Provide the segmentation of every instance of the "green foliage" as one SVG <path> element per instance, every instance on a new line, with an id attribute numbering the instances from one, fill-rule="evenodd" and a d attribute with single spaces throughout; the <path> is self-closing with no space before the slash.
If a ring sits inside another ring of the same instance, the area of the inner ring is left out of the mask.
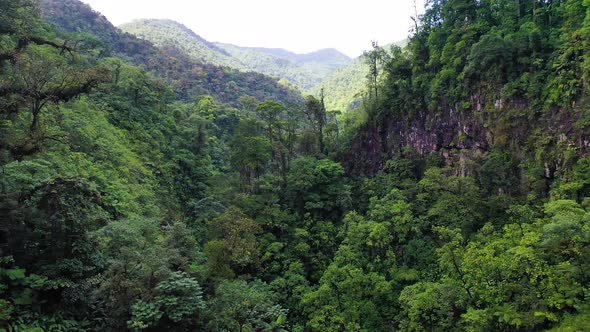
<path id="1" fill-rule="evenodd" d="M 394 317 L 396 300 L 393 296 L 392 290 L 395 284 L 392 277 L 396 269 L 395 255 L 391 249 L 393 238 L 389 229 L 390 224 L 386 222 L 381 223 L 364 220 L 362 216 L 352 212 L 345 217 L 344 222 L 346 229 L 346 234 L 337 251 L 332 262 L 323 274 L 317 289 L 308 293 L 303 297 L 302 301 L 309 318 L 307 325 L 309 329 L 333 331 L 346 330 L 386 330 L 390 329 L 386 322 Z"/>
<path id="2" fill-rule="evenodd" d="M 339 164 L 328 159 L 323 159 L 319 160 L 312 157 L 301 157 L 293 161 L 289 175 L 287 193 L 291 200 L 291 205 L 295 212 L 302 216 L 309 214 L 315 218 L 323 218 L 336 220 L 340 217 L 350 204 L 350 187 L 346 183 L 343 177 L 344 171 L 343 167 Z"/>
<path id="3" fill-rule="evenodd" d="M 233 140 L 229 142 L 232 152 L 230 159 L 233 167 L 237 170 L 251 188 L 254 189 L 256 179 L 263 173 L 272 153 L 272 147 L 270 139 L 262 135 L 262 130 L 261 123 L 254 119 L 245 119 L 239 123 Z"/>
<path id="4" fill-rule="evenodd" d="M 403 330 L 413 331 L 436 330 L 455 330 L 457 326 L 453 316 L 456 307 L 460 307 L 461 301 L 459 294 L 459 290 L 453 285 L 449 285 L 427 282 L 421 282 L 405 288 L 401 293 L 399 299 L 403 309 L 403 318 L 401 322 L 401 326 Z"/>
<path id="5" fill-rule="evenodd" d="M 196 318 L 198 312 L 204 309 L 205 303 L 202 297 L 202 292 L 198 282 L 193 278 L 182 272 L 173 272 L 168 279 L 160 282 L 155 289 L 155 297 L 149 302 L 145 302 L 141 300 L 132 305 L 132 319 L 126 323 L 130 329 L 137 330 L 162 326 L 161 319 L 166 319 L 176 324 Z"/>
<path id="6" fill-rule="evenodd" d="M 425 210 L 425 216 L 433 226 L 445 226 L 460 229 L 467 233 L 472 232 L 480 227 L 482 209 L 481 211 L 482 202 L 480 190 L 475 183 L 474 179 L 470 177 L 466 177 L 444 176 L 442 170 L 438 168 L 431 168 L 425 171 L 424 177 L 418 184 L 419 191 L 417 197 Z"/>
<path id="7" fill-rule="evenodd" d="M 246 69 L 246 67 L 237 59 L 230 56 L 223 50 L 199 36 L 185 26 L 174 21 L 168 20 L 145 19 L 143 20 L 136 20 L 132 22 L 121 25 L 119 29 L 151 42 L 155 45 L 159 47 L 169 44 L 175 44 L 180 46 L 187 54 L 204 63 L 209 63 L 221 66 L 226 66 L 238 69 Z"/>
<path id="8" fill-rule="evenodd" d="M 322 88 L 325 93 L 325 104 L 327 112 L 339 112 L 344 115 L 355 114 L 361 112 L 362 99 L 367 93 L 367 80 L 366 76 L 369 71 L 369 67 L 364 58 L 362 56 L 354 59 L 349 65 L 338 68 L 331 74 L 323 79 L 321 83 L 311 91 L 315 95 L 319 95 Z M 383 46 L 381 49 L 388 52 L 393 46 L 403 47 L 407 44 L 406 40 Z"/>
<path id="9" fill-rule="evenodd" d="M 169 20 L 138 20 L 121 25 L 121 29 L 138 37 L 150 41 L 159 47 L 174 44 L 199 62 L 229 67 L 242 70 L 254 70 L 275 77 L 282 77 L 303 91 L 309 91 L 321 82 L 323 78 L 330 74 L 339 67 L 347 65 L 350 61 L 348 57 L 332 49 L 320 50 L 312 53 L 299 55 L 280 49 L 250 48 L 237 46 L 229 44 L 211 43 L 196 34 L 182 24 Z"/>
<path id="10" fill-rule="evenodd" d="M 212 95 L 220 102 L 233 104 L 237 107 L 239 97 L 246 95 L 254 96 L 260 100 L 273 99 L 296 104 L 302 101 L 300 94 L 294 89 L 280 83 L 279 80 L 253 71 L 243 72 L 227 67 L 218 66 L 203 62 L 190 56 L 182 46 L 168 42 L 158 48 L 148 41 L 140 39 L 128 33 L 124 33 L 116 28 L 102 16 L 95 12 L 87 5 L 75 0 L 42 0 L 41 13 L 44 19 L 56 25 L 62 30 L 71 33 L 87 32 L 95 36 L 104 47 L 101 55 L 116 55 L 125 60 L 130 64 L 142 67 L 155 74 L 174 87 L 177 96 L 184 101 L 191 101 L 195 97 L 201 95 Z M 176 29 L 180 36 L 186 36 L 186 31 Z"/>
<path id="11" fill-rule="evenodd" d="M 207 325 L 207 330 L 216 331 L 223 329 L 238 331 L 253 331 L 270 327 L 277 330 L 285 323 L 285 316 L 288 312 L 273 301 L 275 295 L 271 290 L 269 286 L 260 281 L 246 282 L 242 280 L 224 281 L 219 284 L 215 291 L 215 295 L 208 304 L 211 311 L 210 321 Z"/>
<path id="12" fill-rule="evenodd" d="M 250 331 L 532 331 L 550 329 L 561 331 L 587 330 L 590 271 L 590 170 L 585 132 L 588 70 L 588 1 L 430 1 L 407 48 L 375 49 L 369 55 L 370 90 L 361 109 L 343 114 L 331 112 L 330 89 L 318 90 L 317 97 L 294 96 L 273 78 L 198 63 L 197 50 L 236 53 L 245 58 L 264 53 L 264 59 L 250 60 L 248 66 L 264 66 L 268 59 L 281 59 L 287 71 L 299 59 L 315 71 L 312 76 L 294 73 L 293 79 L 306 82 L 347 60 L 329 50 L 302 57 L 276 50 L 250 50 L 208 44 L 181 27 L 154 20 L 161 48 L 119 32 L 87 6 L 74 1 L 42 0 L 43 15 L 60 27 L 51 27 L 39 18 L 35 4 L 20 0 L 0 3 L 0 330 L 15 331 L 161 330 Z M 375 176 L 352 178 L 349 173 L 360 141 L 367 139 L 371 153 L 385 160 Z M 185 51 L 163 41 L 169 39 L 193 45 Z M 397 131 L 409 128 L 411 140 L 398 141 Z"/>
<path id="13" fill-rule="evenodd" d="M 227 52 L 240 61 L 246 68 L 260 72 L 272 76 L 277 76 L 283 78 L 303 91 L 313 91 L 323 83 L 324 79 L 338 70 L 346 66 L 351 62 L 350 58 L 334 49 L 324 49 L 305 54 L 295 54 L 285 50 L 279 49 L 255 48 L 241 47 L 229 44 L 218 44 L 214 44 Z"/>
<path id="14" fill-rule="evenodd" d="M 233 276 L 232 270 L 238 272 L 245 272 L 251 269 L 257 268 L 259 260 L 259 254 L 258 243 L 256 237 L 261 231 L 260 227 L 257 223 L 246 216 L 237 208 L 230 208 L 227 212 L 214 219 L 209 223 L 210 235 L 211 239 L 204 248 L 209 260 L 210 270 L 212 273 L 227 277 Z"/>
<path id="15" fill-rule="evenodd" d="M 2 256 L 0 260 L 0 328 L 10 327 L 14 325 L 18 322 L 18 317 L 29 310 L 37 308 L 40 295 L 43 290 L 49 283 L 47 278 L 34 274 L 27 274 L 25 269 L 13 265 L 14 261 L 12 256 Z"/>

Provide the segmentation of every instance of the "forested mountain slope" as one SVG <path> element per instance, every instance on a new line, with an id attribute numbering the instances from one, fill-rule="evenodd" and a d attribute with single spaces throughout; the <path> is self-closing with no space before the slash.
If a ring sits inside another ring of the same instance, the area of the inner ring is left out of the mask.
<path id="1" fill-rule="evenodd" d="M 400 49 L 378 61 L 383 63 L 384 82 L 378 89 L 380 96 L 372 99 L 370 120 L 352 149 L 351 161 L 367 160 L 367 171 L 371 174 L 381 168 L 386 160 L 399 153 L 403 147 L 411 147 L 422 155 L 440 153 L 448 164 L 459 165 L 463 173 L 475 172 L 466 162 L 485 156 L 489 152 L 499 148 L 504 153 L 515 152 L 511 159 L 514 164 L 533 163 L 544 169 L 545 178 L 553 179 L 555 173 L 563 173 L 561 168 L 575 161 L 567 159 L 586 154 L 588 147 L 588 91 L 589 63 L 587 50 L 590 40 L 585 5 L 575 1 L 563 3 L 503 3 L 495 7 L 487 3 L 478 4 L 470 1 L 448 1 L 431 7 L 424 16 L 424 23 L 412 38 L 405 52 Z M 563 147 L 571 146 L 573 155 L 563 155 Z"/>
<path id="2" fill-rule="evenodd" d="M 279 83 L 278 80 L 256 72 L 242 72 L 237 70 L 204 63 L 193 58 L 182 49 L 173 44 L 163 43 L 161 48 L 154 47 L 149 41 L 142 40 L 130 34 L 122 32 L 116 28 L 101 15 L 93 10 L 87 5 L 75 0 L 41 0 L 41 15 L 48 21 L 55 24 L 61 31 L 77 33 L 88 33 L 100 42 L 98 48 L 103 55 L 115 54 L 128 60 L 135 65 L 140 65 L 171 83 L 176 93 L 185 98 L 197 95 L 213 95 L 220 101 L 237 105 L 237 99 L 243 95 L 253 95 L 259 100 L 272 99 L 281 100 L 287 103 L 301 103 L 300 94 L 293 89 Z"/>
<path id="3" fill-rule="evenodd" d="M 325 101 L 327 109 L 342 112 L 346 112 L 359 106 L 366 91 L 367 75 L 369 68 L 362 56 L 354 59 L 352 63 L 344 67 L 339 68 L 330 75 L 322 80 L 322 81 L 314 90 L 314 94 L 319 95 L 321 89 L 324 89 Z"/>
<path id="4" fill-rule="evenodd" d="M 406 48 L 386 52 L 376 45 L 367 53 L 366 94 L 357 108 L 339 116 L 327 109 L 325 97 L 306 96 L 303 103 L 288 103 L 289 94 L 271 79 L 198 63 L 178 48 L 159 48 L 112 28 L 108 21 L 77 1 L 43 1 L 41 10 L 37 0 L 0 1 L 0 331 L 576 331 L 590 331 L 590 156 L 588 149 L 590 53 L 590 4 L 584 0 L 522 2 L 453 0 L 430 2 Z M 225 90 L 230 76 L 239 89 L 234 96 Z"/>
<path id="5" fill-rule="evenodd" d="M 346 66 L 351 63 L 351 59 L 345 55 L 333 49 L 325 49 L 306 54 L 297 54 L 281 49 L 258 48 L 248 47 L 241 47 L 229 44 L 225 44 L 217 43 L 218 46 L 234 56 L 251 69 L 274 76 L 282 77 L 300 88 L 304 91 L 311 91 L 319 85 L 326 77 L 330 75 L 338 69 Z"/>
<path id="6" fill-rule="evenodd" d="M 312 91 L 312 95 L 320 95 L 323 90 L 326 108 L 329 111 L 343 113 L 360 107 L 363 99 L 367 93 L 367 84 L 369 72 L 369 68 L 366 55 L 361 55 L 353 60 L 349 65 L 338 68 L 331 74 L 323 79 Z M 396 46 L 404 48 L 407 44 L 407 40 L 388 44 L 382 47 L 382 51 L 389 52 L 392 47 Z"/>
<path id="7" fill-rule="evenodd" d="M 129 33 L 140 38 L 151 42 L 156 46 L 160 47 L 168 45 L 175 45 L 184 52 L 199 62 L 212 64 L 220 66 L 226 66 L 238 69 L 245 69 L 246 67 L 237 59 L 225 51 L 214 44 L 209 42 L 182 24 L 171 20 L 155 19 L 140 19 L 118 26 L 123 31 Z"/>
<path id="8" fill-rule="evenodd" d="M 176 45 L 194 59 L 200 62 L 226 66 L 237 69 L 254 71 L 282 78 L 304 91 L 309 91 L 323 79 L 337 69 L 350 63 L 351 59 L 345 55 L 333 49 L 326 49 L 306 54 L 297 54 L 281 49 L 256 48 L 252 47 L 241 47 L 229 44 L 217 43 L 210 43 L 180 23 L 169 20 L 141 19 L 119 26 L 122 30 L 154 43 L 157 46 Z"/>

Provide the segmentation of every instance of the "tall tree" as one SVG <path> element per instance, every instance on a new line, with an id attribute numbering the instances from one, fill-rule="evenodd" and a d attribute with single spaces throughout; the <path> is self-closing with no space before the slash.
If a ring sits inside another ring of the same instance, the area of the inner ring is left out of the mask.
<path id="1" fill-rule="evenodd" d="M 327 116 L 325 106 L 323 99 L 323 89 L 320 100 L 310 95 L 306 97 L 306 104 L 305 113 L 310 123 L 314 129 L 316 137 L 319 147 L 319 154 L 322 155 L 325 153 L 324 134 L 324 128 L 327 123 Z"/>
<path id="2" fill-rule="evenodd" d="M 372 41 L 372 50 L 363 52 L 363 57 L 365 61 L 369 67 L 369 72 L 367 78 L 369 82 L 368 86 L 369 90 L 369 98 L 378 99 L 378 81 L 381 69 L 383 64 L 386 60 L 387 54 L 383 48 L 379 46 L 377 41 Z"/>

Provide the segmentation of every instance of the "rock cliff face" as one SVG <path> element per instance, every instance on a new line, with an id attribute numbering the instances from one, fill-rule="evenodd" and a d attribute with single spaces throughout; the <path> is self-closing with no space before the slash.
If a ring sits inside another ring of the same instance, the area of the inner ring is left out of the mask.
<path id="1" fill-rule="evenodd" d="M 467 174 L 471 172 L 468 163 L 472 159 L 484 158 L 489 150 L 496 145 L 507 147 L 522 154 L 533 153 L 535 149 L 549 150 L 557 145 L 564 145 L 574 146 L 579 156 L 590 149 L 590 134 L 575 124 L 580 120 L 575 108 L 567 111 L 558 109 L 544 112 L 533 112 L 525 101 L 507 103 L 501 100 L 495 100 L 490 103 L 474 98 L 473 108 L 467 111 L 456 112 L 452 107 L 445 107 L 436 113 L 423 111 L 409 116 L 401 114 L 387 114 L 379 120 L 367 123 L 353 142 L 349 153 L 343 157 L 342 161 L 349 173 L 353 175 L 373 175 L 383 168 L 386 161 L 398 155 L 404 147 L 410 147 L 422 157 L 433 153 L 439 155 L 446 165 L 450 166 L 459 174 Z M 559 157 L 546 161 L 546 172 L 550 177 L 561 161 Z M 542 135 L 548 139 L 543 142 L 537 141 Z"/>

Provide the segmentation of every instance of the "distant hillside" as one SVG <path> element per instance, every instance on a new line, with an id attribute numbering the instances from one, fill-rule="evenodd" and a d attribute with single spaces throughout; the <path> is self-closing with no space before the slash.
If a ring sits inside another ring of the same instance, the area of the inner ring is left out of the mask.
<path id="1" fill-rule="evenodd" d="M 160 47 L 173 44 L 194 59 L 202 63 L 226 66 L 244 71 L 251 70 L 284 79 L 304 91 L 310 91 L 325 78 L 331 74 L 338 68 L 348 65 L 353 60 L 334 49 L 325 49 L 306 54 L 298 54 L 282 49 L 250 47 L 241 47 L 230 44 L 218 43 L 211 43 L 182 24 L 171 20 L 146 19 L 132 21 L 119 27 L 124 31 L 134 35 L 143 40 L 147 40 Z"/>
<path id="2" fill-rule="evenodd" d="M 176 92 L 182 98 L 189 99 L 199 95 L 211 95 L 221 102 L 236 105 L 239 97 L 245 95 L 253 96 L 260 100 L 274 99 L 287 103 L 301 103 L 302 99 L 300 93 L 279 82 L 277 78 L 272 78 L 259 73 L 251 72 L 244 72 L 214 65 L 201 61 L 190 55 L 186 47 L 179 47 L 179 43 L 172 40 L 160 42 L 160 47 L 156 47 L 149 41 L 138 38 L 115 27 L 103 16 L 88 5 L 76 0 L 40 0 L 41 12 L 44 19 L 66 32 L 93 34 L 102 44 L 104 56 L 113 55 L 144 67 L 149 71 L 173 84 Z M 203 40 L 194 33 L 188 33 L 189 29 L 179 27 L 176 31 L 181 31 L 185 37 L 195 42 Z M 211 49 L 215 49 L 214 45 L 207 44 Z M 221 50 L 217 51 L 223 54 Z"/>
<path id="3" fill-rule="evenodd" d="M 366 89 L 366 77 L 369 70 L 362 57 L 355 58 L 348 66 L 339 68 L 326 78 L 312 90 L 312 94 L 319 95 L 321 88 L 324 88 L 324 92 L 326 107 L 329 111 L 339 111 L 343 112 L 355 108 L 360 104 L 361 98 Z M 394 45 L 403 47 L 407 44 L 407 40 L 384 45 L 384 50 L 389 50 Z"/>
<path id="4" fill-rule="evenodd" d="M 283 78 L 298 86 L 305 91 L 310 91 L 315 87 L 324 79 L 338 69 L 351 63 L 352 59 L 334 49 L 324 49 L 314 52 L 306 54 L 298 54 L 282 49 L 250 47 L 241 47 L 229 44 L 217 43 L 216 45 L 223 49 L 230 54 L 241 61 L 244 65 L 251 69 L 275 76 Z"/>
<path id="5" fill-rule="evenodd" d="M 223 66 L 227 66 L 238 69 L 245 69 L 246 67 L 237 59 L 222 49 L 211 43 L 206 40 L 182 24 L 172 20 L 162 19 L 140 19 L 119 26 L 120 29 L 137 37 L 151 42 L 156 46 L 161 47 L 166 45 L 172 43 L 187 54 L 203 63 Z"/>
<path id="6" fill-rule="evenodd" d="M 366 76 L 368 72 L 368 67 L 360 56 L 354 60 L 350 65 L 338 69 L 322 81 L 312 92 L 317 97 L 320 93 L 320 89 L 324 88 L 325 103 L 327 110 L 345 112 L 352 108 L 360 102 L 360 97 L 365 90 L 366 80 Z"/>

